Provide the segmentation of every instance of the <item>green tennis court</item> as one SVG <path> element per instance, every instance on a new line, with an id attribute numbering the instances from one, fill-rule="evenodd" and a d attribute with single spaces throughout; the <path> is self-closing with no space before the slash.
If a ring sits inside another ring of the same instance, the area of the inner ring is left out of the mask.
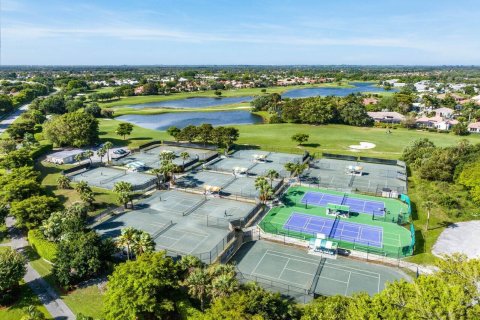
<path id="1" fill-rule="evenodd" d="M 386 282 L 397 280 L 402 278 L 409 279 L 405 274 L 394 268 L 339 257 L 335 259 L 328 259 L 309 254 L 304 250 L 262 240 L 244 244 L 237 252 L 232 259 L 237 265 L 243 279 L 255 281 L 274 290 L 299 298 L 309 294 L 322 295 L 341 295 L 350 296 L 355 293 L 366 292 L 372 295 L 377 293 L 384 289 Z"/>
<path id="2" fill-rule="evenodd" d="M 384 218 L 375 217 L 373 221 L 371 215 L 362 214 L 352 215 L 349 219 L 341 218 L 340 223 L 335 223 L 335 217 L 326 214 L 326 208 L 302 203 L 301 200 L 307 192 L 318 190 L 314 188 L 298 187 L 292 187 L 287 190 L 282 201 L 284 205 L 270 210 L 259 225 L 265 232 L 305 240 L 316 237 L 317 229 L 326 230 L 327 236 L 332 236 L 341 248 L 370 252 L 375 254 L 397 258 L 412 255 L 412 236 L 410 230 L 390 220 L 396 220 L 394 210 L 406 210 L 406 205 L 398 200 L 353 194 L 347 196 L 361 199 L 380 201 L 384 202 L 387 212 L 391 210 L 392 214 L 386 214 Z M 381 238 L 370 245 L 362 239 L 362 231 L 367 231 L 374 228 Z M 304 227 L 292 226 L 291 220 L 302 215 L 309 218 Z M 342 194 L 334 191 L 321 189 L 321 193 Z M 353 227 L 357 230 L 350 231 L 346 230 Z M 342 230 L 336 230 L 342 224 Z M 352 237 L 351 232 L 357 233 Z M 318 225 L 321 221 L 325 225 Z"/>

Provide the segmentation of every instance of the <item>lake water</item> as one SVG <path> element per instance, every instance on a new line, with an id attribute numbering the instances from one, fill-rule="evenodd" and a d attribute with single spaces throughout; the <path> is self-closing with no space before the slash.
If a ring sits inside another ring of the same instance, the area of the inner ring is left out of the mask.
<path id="1" fill-rule="evenodd" d="M 254 97 L 250 96 L 246 96 L 242 97 L 209 98 L 205 97 L 195 97 L 183 99 L 147 103 L 130 105 L 124 107 L 139 109 L 148 108 L 167 108 L 176 109 L 183 108 L 187 109 L 192 108 L 206 108 L 252 101 Z M 365 92 L 384 92 L 385 90 L 381 87 L 376 87 L 374 83 L 368 82 L 351 82 L 350 84 L 356 86 L 352 88 L 337 88 L 331 87 L 309 88 L 294 89 L 286 91 L 282 96 L 284 98 L 303 98 L 317 96 L 327 96 L 331 95 L 336 96 L 346 96 L 352 93 Z"/>
<path id="2" fill-rule="evenodd" d="M 176 100 L 155 102 L 140 104 L 129 105 L 124 107 L 141 109 L 146 108 L 170 108 L 174 109 L 185 108 L 205 108 L 239 103 L 244 102 L 250 102 L 253 98 L 250 96 L 243 97 L 233 97 L 219 98 L 197 97 Z"/>
<path id="3" fill-rule="evenodd" d="M 351 82 L 350 84 L 356 86 L 352 88 L 340 88 L 328 87 L 310 88 L 306 88 L 289 90 L 282 94 L 282 98 L 304 98 L 318 96 L 346 96 L 353 93 L 364 92 L 386 92 L 382 87 L 376 87 L 374 83 L 364 82 Z"/>
<path id="4" fill-rule="evenodd" d="M 262 123 L 263 120 L 260 116 L 252 114 L 248 111 L 220 111 L 218 112 L 180 112 L 151 115 L 125 115 L 115 118 L 118 120 L 129 122 L 144 128 L 160 130 L 165 130 L 171 126 L 175 126 L 181 128 L 191 125 L 200 125 L 204 123 L 209 123 L 215 126 L 228 125 L 253 124 Z"/>

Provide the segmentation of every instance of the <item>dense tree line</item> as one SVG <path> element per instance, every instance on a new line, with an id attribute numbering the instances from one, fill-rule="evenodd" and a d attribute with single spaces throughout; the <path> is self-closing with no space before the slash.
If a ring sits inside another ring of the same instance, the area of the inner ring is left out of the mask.
<path id="1" fill-rule="evenodd" d="M 198 126 L 190 125 L 182 129 L 175 127 L 171 127 L 166 130 L 176 141 L 200 142 L 204 144 L 211 143 L 215 145 L 229 149 L 239 137 L 238 129 L 231 127 L 224 127 L 222 126 L 214 127 L 210 124 L 203 124 Z"/>
<path id="2" fill-rule="evenodd" d="M 298 305 L 292 300 L 265 290 L 253 283 L 243 285 L 237 281 L 235 269 L 232 265 L 203 265 L 198 259 L 187 256 L 176 262 L 162 252 L 143 254 L 138 259 L 118 265 L 110 277 L 105 298 L 104 311 L 106 320 L 123 318 L 160 319 L 175 319 L 179 317 L 189 319 L 297 319 L 306 320 L 337 319 L 341 320 L 376 319 L 474 319 L 480 317 L 479 296 L 478 288 L 480 259 L 467 260 L 464 256 L 454 255 L 437 261 L 438 272 L 431 275 L 420 276 L 411 282 L 402 280 L 387 284 L 386 289 L 373 296 L 361 293 L 348 297 L 340 296 L 320 297 L 305 305 Z"/>
<path id="3" fill-rule="evenodd" d="M 316 125 L 332 123 L 339 123 L 356 126 L 369 126 L 373 125 L 373 119 L 367 115 L 367 111 L 362 102 L 363 98 L 358 95 L 350 95 L 346 97 L 336 97 L 332 96 L 324 97 L 314 97 L 298 99 L 286 99 L 282 100 L 281 96 L 277 94 L 271 94 L 256 98 L 251 103 L 254 112 L 263 111 L 267 111 L 271 114 L 270 123 L 276 123 L 283 122 L 312 124 Z"/>

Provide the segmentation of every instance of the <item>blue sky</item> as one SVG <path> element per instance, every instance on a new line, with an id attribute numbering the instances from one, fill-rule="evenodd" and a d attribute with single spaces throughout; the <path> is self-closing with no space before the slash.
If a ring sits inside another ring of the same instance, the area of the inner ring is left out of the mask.
<path id="1" fill-rule="evenodd" d="M 68 65 L 169 64 L 429 64 L 471 64 L 480 65 L 480 12 L 478 1 L 462 0 L 451 1 L 445 0 L 318 0 L 314 1 L 264 0 L 169 0 L 95 0 L 63 1 L 41 0 L 2 0 L 2 64 Z"/>

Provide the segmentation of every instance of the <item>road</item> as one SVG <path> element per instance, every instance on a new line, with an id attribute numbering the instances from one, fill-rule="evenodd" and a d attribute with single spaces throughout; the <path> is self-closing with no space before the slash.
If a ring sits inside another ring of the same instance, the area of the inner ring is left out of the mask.
<path id="1" fill-rule="evenodd" d="M 1 134 L 6 131 L 7 128 L 15 121 L 25 112 L 27 111 L 30 105 L 30 103 L 21 106 L 14 111 L 4 119 L 0 122 L 0 134 Z M 58 89 L 55 88 L 53 92 L 46 96 L 48 96 L 52 95 L 58 92 Z"/>
<path id="2" fill-rule="evenodd" d="M 60 297 L 57 293 L 33 267 L 29 262 L 27 265 L 27 272 L 24 278 L 25 283 L 27 283 L 32 290 L 39 298 L 39 299 L 54 319 L 59 320 L 69 319 L 74 320 L 75 316 L 70 309 Z M 10 246 L 17 251 L 22 252 L 28 244 L 26 238 L 14 227 L 15 221 L 13 217 L 7 217 L 6 223 L 11 239 Z"/>

